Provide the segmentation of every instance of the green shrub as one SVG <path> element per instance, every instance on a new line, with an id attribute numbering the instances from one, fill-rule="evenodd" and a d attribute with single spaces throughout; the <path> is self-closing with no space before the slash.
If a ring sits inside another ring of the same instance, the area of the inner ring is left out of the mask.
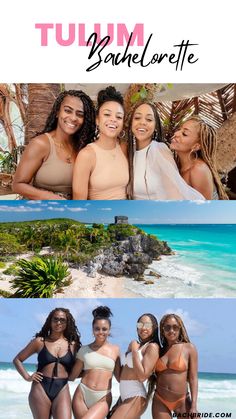
<path id="1" fill-rule="evenodd" d="M 15 290 L 15 296 L 25 298 L 51 298 L 54 292 L 59 290 L 63 286 L 69 285 L 70 281 L 70 273 L 66 264 L 61 261 L 61 259 L 51 258 L 53 257 L 45 258 L 36 257 L 31 260 L 22 259 L 17 262 L 19 269 L 17 277 L 10 281 L 12 284 L 11 288 Z"/>
<path id="2" fill-rule="evenodd" d="M 23 246 L 17 241 L 16 237 L 10 234 L 6 233 L 0 233 L 0 254 L 3 255 L 11 255 L 21 253 L 23 250 Z"/>
<path id="3" fill-rule="evenodd" d="M 12 293 L 9 292 L 4 290 L 0 289 L 0 296 L 5 298 L 9 298 L 12 297 Z"/>
<path id="4" fill-rule="evenodd" d="M 19 270 L 18 264 L 17 263 L 13 263 L 15 264 L 12 264 L 5 269 L 2 273 L 6 275 L 17 275 L 17 274 Z"/>
<path id="5" fill-rule="evenodd" d="M 0 269 L 3 269 L 6 265 L 6 263 L 5 262 L 1 262 L 0 260 Z"/>

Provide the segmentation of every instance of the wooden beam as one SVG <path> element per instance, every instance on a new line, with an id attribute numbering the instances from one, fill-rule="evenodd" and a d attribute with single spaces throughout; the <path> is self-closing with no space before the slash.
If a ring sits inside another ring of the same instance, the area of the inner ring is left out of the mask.
<path id="1" fill-rule="evenodd" d="M 218 98 L 222 113 L 222 116 L 224 121 L 228 119 L 229 117 L 224 101 L 222 95 L 222 91 L 220 88 L 218 91 L 217 89 L 217 94 Z"/>

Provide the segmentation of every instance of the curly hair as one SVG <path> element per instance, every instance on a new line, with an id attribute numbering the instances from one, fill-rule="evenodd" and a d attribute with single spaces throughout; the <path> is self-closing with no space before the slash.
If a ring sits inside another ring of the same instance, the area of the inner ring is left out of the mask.
<path id="1" fill-rule="evenodd" d="M 122 94 L 118 91 L 116 90 L 114 86 L 109 86 L 99 91 L 97 97 L 97 105 L 96 112 L 98 115 L 99 110 L 103 104 L 109 101 L 114 101 L 118 103 L 123 107 L 124 107 L 124 100 Z"/>
<path id="2" fill-rule="evenodd" d="M 84 109 L 84 121 L 81 128 L 73 134 L 72 141 L 73 148 L 77 153 L 89 143 L 93 141 L 95 130 L 95 108 L 93 103 L 90 97 L 81 90 L 65 90 L 59 94 L 54 103 L 51 111 L 46 121 L 44 129 L 38 134 L 42 134 L 53 131 L 57 126 L 57 115 L 60 109 L 62 103 L 64 99 L 68 96 L 76 97 L 82 101 Z"/>
<path id="3" fill-rule="evenodd" d="M 217 133 L 215 129 L 210 125 L 204 121 L 197 115 L 193 115 L 183 122 L 191 121 L 195 121 L 199 126 L 199 141 L 201 146 L 200 150 L 196 151 L 198 157 L 202 159 L 206 163 L 210 170 L 212 174 L 215 186 L 217 190 L 218 195 L 220 200 L 227 200 L 228 198 L 220 179 L 216 166 L 217 142 Z"/>
<path id="4" fill-rule="evenodd" d="M 111 322 L 110 317 L 113 316 L 113 315 L 109 307 L 105 306 L 97 306 L 92 312 L 92 314 L 94 318 L 92 323 L 93 327 L 95 323 L 97 320 L 107 320 L 110 326 L 111 326 Z"/>
<path id="5" fill-rule="evenodd" d="M 141 105 L 145 104 L 150 106 L 153 112 L 155 121 L 155 127 L 152 140 L 154 140 L 158 142 L 164 142 L 163 137 L 163 131 L 161 121 L 156 107 L 154 103 L 146 101 L 139 101 L 138 103 L 133 109 L 130 115 L 128 122 L 128 151 L 129 169 L 129 173 L 130 179 L 128 187 L 129 195 L 129 199 L 133 199 L 134 172 L 134 157 L 136 149 L 135 141 L 134 140 L 132 130 L 132 124 L 134 115 L 136 111 Z"/>
<path id="6" fill-rule="evenodd" d="M 162 347 L 161 352 L 164 354 L 168 349 L 168 343 L 166 338 L 165 338 L 163 326 L 164 326 L 166 321 L 171 318 L 174 318 L 178 324 L 179 328 L 180 328 L 179 332 L 179 336 L 178 341 L 181 342 L 189 343 L 190 341 L 185 327 L 182 319 L 177 314 L 171 313 L 163 316 L 160 322 L 160 338 Z"/>
<path id="7" fill-rule="evenodd" d="M 77 350 L 81 347 L 80 334 L 76 325 L 75 322 L 74 318 L 68 309 L 59 307 L 60 308 L 56 308 L 50 312 L 44 324 L 39 332 L 35 334 L 35 337 L 41 337 L 45 339 L 46 338 L 51 335 L 51 325 L 52 319 L 56 312 L 62 311 L 66 316 L 67 321 L 65 330 L 63 333 L 65 338 L 68 340 L 69 344 L 73 343 L 74 341 L 76 349 Z"/>

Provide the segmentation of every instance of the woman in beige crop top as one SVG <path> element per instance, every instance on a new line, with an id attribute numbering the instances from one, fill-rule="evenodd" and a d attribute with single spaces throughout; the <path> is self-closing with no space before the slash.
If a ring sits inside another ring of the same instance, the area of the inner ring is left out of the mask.
<path id="1" fill-rule="evenodd" d="M 198 387 L 197 364 L 197 351 L 193 344 L 191 344 L 182 320 L 177 314 L 167 314 L 161 319 L 160 326 L 160 335 L 162 347 L 160 357 L 156 363 L 155 370 L 157 378 L 156 383 L 156 389 L 153 401 L 152 409 L 153 419 L 162 419 L 171 418 L 174 411 L 177 416 L 185 413 L 193 414 L 197 414 L 197 395 Z M 188 392 L 188 385 L 189 383 L 190 396 Z"/>
<path id="2" fill-rule="evenodd" d="M 152 373 L 159 354 L 158 322 L 155 316 L 149 313 L 146 313 L 139 317 L 137 324 L 138 342 L 136 339 L 130 343 L 128 350 L 125 355 L 121 359 L 122 368 L 120 378 L 120 394 L 121 402 L 112 415 L 112 419 L 117 419 L 124 418 L 135 419 L 140 417 L 146 409 L 149 397 L 143 383 Z"/>
<path id="3" fill-rule="evenodd" d="M 113 373 L 119 380 L 120 370 L 119 347 L 108 342 L 108 338 L 110 333 L 111 324 L 110 317 L 112 314 L 109 308 L 105 306 L 100 306 L 93 310 L 92 314 L 94 318 L 92 324 L 94 337 L 94 341 L 90 345 L 82 346 L 76 356 L 77 360 L 69 377 L 70 380 L 77 378 L 83 370 L 81 381 L 74 394 L 72 405 L 75 419 L 80 419 L 84 417 L 89 418 L 104 419 L 107 415 L 112 401 L 111 390 L 111 385 Z"/>
<path id="4" fill-rule="evenodd" d="M 73 199 L 110 200 L 121 200 L 127 198 L 127 186 L 129 179 L 128 161 L 126 154 L 126 146 L 121 144 L 119 140 L 123 127 L 124 116 L 123 99 L 121 94 L 116 91 L 114 87 L 110 86 L 98 93 L 98 102 L 96 124 L 97 122 L 97 130 L 95 142 L 85 147 L 78 155 L 75 163 L 73 179 Z"/>
<path id="5" fill-rule="evenodd" d="M 72 179 L 74 162 L 78 152 L 93 139 L 95 128 L 95 110 L 91 99 L 83 91 L 69 90 L 61 93 L 55 101 L 51 112 L 47 119 L 45 127 L 41 134 L 30 141 L 25 150 L 22 156 L 15 175 L 13 185 L 13 191 L 25 198 L 33 200 L 38 199 L 46 200 L 59 199 L 72 199 Z"/>

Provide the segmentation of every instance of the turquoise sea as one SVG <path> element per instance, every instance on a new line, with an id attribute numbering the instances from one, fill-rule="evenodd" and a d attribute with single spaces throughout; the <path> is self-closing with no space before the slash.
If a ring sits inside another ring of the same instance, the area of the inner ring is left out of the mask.
<path id="1" fill-rule="evenodd" d="M 195 297 L 199 298 L 203 297 L 236 297 L 236 224 L 231 225 L 227 224 L 217 225 L 150 225 L 137 225 L 141 228 L 148 234 L 152 234 L 161 239 L 166 241 L 176 254 L 169 256 L 163 256 L 160 261 L 154 261 L 150 268 L 162 276 L 158 279 L 152 277 L 148 277 L 149 269 L 145 272 L 145 276 L 149 279 L 155 280 L 153 285 L 146 285 L 141 282 L 136 282 L 132 280 L 126 280 L 126 287 L 144 297 L 157 297 L 174 298 Z"/>
<path id="2" fill-rule="evenodd" d="M 221 413 L 224 418 L 223 414 L 230 413 L 232 418 L 236 418 L 236 374 L 208 373 L 199 373 L 199 387 L 198 410 L 203 413 L 213 413 L 211 414 Z M 12 363 L 6 363 L 0 362 L 0 419 L 29 419 L 33 417 L 28 406 L 28 395 L 31 384 L 25 381 L 16 371 Z M 113 384 L 113 397 L 114 401 L 118 398 L 119 392 L 118 384 L 114 379 Z M 150 406 L 141 419 L 151 419 Z M 25 363 L 27 370 L 33 372 L 35 369 L 35 365 Z M 78 383 L 70 383 L 71 395 L 73 393 Z"/>

